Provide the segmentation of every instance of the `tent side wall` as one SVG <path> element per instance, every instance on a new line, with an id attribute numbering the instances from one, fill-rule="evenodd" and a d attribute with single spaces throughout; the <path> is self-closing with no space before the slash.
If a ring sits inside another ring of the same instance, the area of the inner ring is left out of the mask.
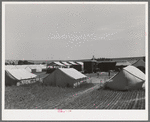
<path id="1" fill-rule="evenodd" d="M 111 80 L 110 78 L 110 82 L 107 83 L 107 87 L 111 89 L 118 90 L 126 90 L 127 88 L 126 89 L 127 83 L 127 79 L 124 77 L 125 75 L 123 71 L 124 70 L 120 71 L 117 75 L 116 73 L 116 77 L 115 75 Z"/>
<path id="2" fill-rule="evenodd" d="M 57 71 L 54 71 L 54 72 L 43 79 L 43 84 L 46 85 L 56 86 L 55 79 L 55 72 Z"/>
<path id="3" fill-rule="evenodd" d="M 9 73 L 10 72 L 5 71 L 5 85 L 7 86 L 16 85 L 18 81 L 19 83 L 19 80 L 18 80 Z"/>
<path id="4" fill-rule="evenodd" d="M 67 87 L 68 86 L 73 87 L 73 85 L 76 81 L 76 80 L 72 78 L 63 72 L 58 69 L 56 73 L 58 74 L 55 74 L 55 78 L 56 86 Z"/>

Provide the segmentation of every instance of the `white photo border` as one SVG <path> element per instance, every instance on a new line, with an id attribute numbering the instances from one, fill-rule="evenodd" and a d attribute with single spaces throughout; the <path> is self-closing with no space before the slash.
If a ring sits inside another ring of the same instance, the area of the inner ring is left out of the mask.
<path id="1" fill-rule="evenodd" d="M 47 121 L 54 120 L 116 120 L 133 120 L 135 121 L 148 120 L 148 2 L 85 2 L 87 1 L 79 2 L 70 1 L 68 2 L 2 2 L 2 120 L 28 120 L 43 120 Z M 13 109 L 6 109 L 4 108 L 5 98 L 5 77 L 4 79 L 5 73 L 5 26 L 5 5 L 7 5 L 8 4 L 144 4 L 145 6 L 145 31 L 147 35 L 146 38 L 145 48 L 146 60 L 146 80 L 145 84 L 146 88 L 145 87 L 146 99 L 146 106 L 145 110 L 79 110 L 71 110 L 71 112 L 59 113 L 58 114 L 58 110 L 54 110 L 50 109 L 50 110 L 45 109 L 37 110 L 30 109 L 26 110 L 22 109 L 23 110 Z"/>

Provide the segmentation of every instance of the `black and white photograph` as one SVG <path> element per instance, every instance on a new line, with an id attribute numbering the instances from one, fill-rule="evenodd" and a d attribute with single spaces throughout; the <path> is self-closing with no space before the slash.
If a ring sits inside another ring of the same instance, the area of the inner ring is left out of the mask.
<path id="1" fill-rule="evenodd" d="M 2 63 L 2 119 L 5 120 L 148 120 L 148 2 L 88 2 L 84 1 L 78 2 L 71 1 L 65 2 L 17 2 L 2 2 Z"/>

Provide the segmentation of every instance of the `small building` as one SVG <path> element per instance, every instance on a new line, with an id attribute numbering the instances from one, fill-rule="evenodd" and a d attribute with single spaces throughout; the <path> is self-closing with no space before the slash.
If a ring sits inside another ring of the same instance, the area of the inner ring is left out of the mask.
<path id="1" fill-rule="evenodd" d="M 84 73 L 91 73 L 96 72 L 97 66 L 97 61 L 95 60 L 86 60 L 88 61 L 84 61 Z"/>
<path id="2" fill-rule="evenodd" d="M 97 62 L 97 66 L 99 70 L 99 71 L 108 72 L 110 70 L 115 70 L 116 62 L 114 61 L 99 61 Z"/>

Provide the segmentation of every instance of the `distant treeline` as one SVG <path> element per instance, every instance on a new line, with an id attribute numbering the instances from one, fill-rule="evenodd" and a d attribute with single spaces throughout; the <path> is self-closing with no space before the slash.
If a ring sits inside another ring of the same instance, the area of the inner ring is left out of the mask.
<path id="1" fill-rule="evenodd" d="M 112 61 L 112 59 L 108 58 L 95 58 L 95 60 L 100 61 Z M 93 58 L 92 57 L 92 59 L 93 59 Z"/>
<path id="2" fill-rule="evenodd" d="M 8 63 L 9 62 L 5 62 L 5 65 L 22 65 L 31 64 L 35 64 L 26 60 L 19 60 L 17 64 L 14 62 L 13 61 Z"/>

